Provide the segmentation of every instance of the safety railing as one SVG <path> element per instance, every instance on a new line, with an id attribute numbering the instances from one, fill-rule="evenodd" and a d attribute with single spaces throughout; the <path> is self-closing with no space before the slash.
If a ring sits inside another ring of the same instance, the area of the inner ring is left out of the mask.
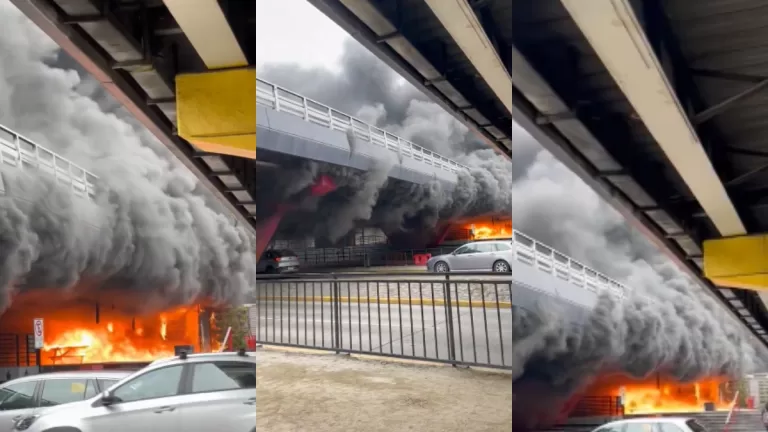
<path id="1" fill-rule="evenodd" d="M 391 151 L 399 155 L 417 160 L 446 171 L 457 172 L 468 167 L 372 125 L 294 92 L 257 78 L 257 103 L 279 111 L 302 118 L 308 122 L 334 130 L 346 133 L 351 128 L 355 137 Z"/>
<path id="2" fill-rule="evenodd" d="M 260 277 L 257 281 L 257 295 L 249 313 L 250 331 L 261 344 L 299 347 L 346 353 L 394 357 L 462 365 L 508 369 L 512 368 L 512 281 L 492 273 L 478 273 L 462 275 L 417 275 L 405 273 L 378 273 L 371 276 L 352 275 L 303 275 L 297 280 Z"/>
<path id="3" fill-rule="evenodd" d="M 34 170 L 52 176 L 58 184 L 68 188 L 76 195 L 92 199 L 95 195 L 95 183 L 99 180 L 96 176 L 61 156 L 29 140 L 7 128 L 0 126 L 0 163 L 26 170 Z M 4 189 L 0 186 L 0 192 Z"/>
<path id="4" fill-rule="evenodd" d="M 564 254 L 518 231 L 513 230 L 513 243 L 515 259 L 519 262 L 534 267 L 538 270 L 546 273 L 579 287 L 596 293 L 605 291 L 624 299 L 632 289 L 586 266 Z"/>

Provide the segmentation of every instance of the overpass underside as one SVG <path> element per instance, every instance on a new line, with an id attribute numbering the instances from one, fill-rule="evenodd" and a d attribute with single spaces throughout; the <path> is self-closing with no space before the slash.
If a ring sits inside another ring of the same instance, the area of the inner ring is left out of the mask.
<path id="1" fill-rule="evenodd" d="M 684 0 L 610 1 L 547 0 L 534 2 L 513 2 L 514 35 L 513 62 L 515 120 L 639 228 L 691 276 L 699 281 L 761 340 L 768 343 L 768 312 L 763 291 L 768 285 L 768 258 L 762 233 L 768 232 L 765 202 L 768 183 L 768 154 L 765 87 L 768 82 L 768 63 L 765 58 L 768 6 L 755 0 L 689 2 Z"/>

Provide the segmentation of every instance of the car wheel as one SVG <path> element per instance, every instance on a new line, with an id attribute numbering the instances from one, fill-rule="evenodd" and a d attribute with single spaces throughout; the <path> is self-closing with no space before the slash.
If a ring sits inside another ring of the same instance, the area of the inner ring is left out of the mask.
<path id="1" fill-rule="evenodd" d="M 510 272 L 510 267 L 508 263 L 500 260 L 501 261 L 496 261 L 493 265 L 493 269 L 492 267 L 493 272 L 497 272 L 504 273 Z"/>
<path id="2" fill-rule="evenodd" d="M 437 263 L 436 262 L 434 269 L 436 273 L 445 273 L 449 272 L 449 268 L 446 262 L 441 261 Z"/>

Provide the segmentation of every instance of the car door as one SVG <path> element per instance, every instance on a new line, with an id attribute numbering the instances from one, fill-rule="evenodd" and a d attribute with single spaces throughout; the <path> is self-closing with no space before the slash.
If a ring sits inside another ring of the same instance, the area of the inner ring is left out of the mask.
<path id="1" fill-rule="evenodd" d="M 0 387 L 0 432 L 12 432 L 15 422 L 22 417 L 33 413 L 38 404 L 35 397 L 38 381 L 10 382 Z"/>
<path id="2" fill-rule="evenodd" d="M 107 406 L 97 404 L 84 415 L 82 422 L 90 431 L 119 432 L 162 432 L 179 430 L 180 421 L 176 408 L 176 404 L 181 393 L 181 387 L 184 365 L 172 365 L 150 370 L 141 374 L 113 389 L 111 392 L 117 401 Z"/>
<path id="3" fill-rule="evenodd" d="M 255 427 L 256 379 L 255 364 L 251 362 L 224 360 L 189 364 L 192 370 L 187 381 L 188 394 L 182 397 L 179 408 L 179 415 L 182 420 L 181 429 L 186 432 L 204 432 L 220 430 L 230 432 L 250 432 Z"/>
<path id="4" fill-rule="evenodd" d="M 475 271 L 491 271 L 493 264 L 496 259 L 496 249 L 493 243 L 489 242 L 482 242 L 484 243 L 479 243 L 475 246 L 476 251 L 469 259 L 469 266 L 468 270 Z"/>
<path id="5" fill-rule="evenodd" d="M 469 243 L 456 250 L 451 256 L 450 264 L 450 271 L 466 271 L 472 268 L 472 257 L 477 252 L 475 243 Z"/>

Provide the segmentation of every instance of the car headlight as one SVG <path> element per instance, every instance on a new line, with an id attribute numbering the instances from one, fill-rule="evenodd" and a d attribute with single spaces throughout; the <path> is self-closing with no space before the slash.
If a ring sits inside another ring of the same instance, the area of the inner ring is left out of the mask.
<path id="1" fill-rule="evenodd" d="M 21 431 L 25 431 L 41 416 L 37 415 L 31 415 L 33 416 L 28 416 L 21 419 L 17 421 L 14 425 L 14 430 Z"/>

